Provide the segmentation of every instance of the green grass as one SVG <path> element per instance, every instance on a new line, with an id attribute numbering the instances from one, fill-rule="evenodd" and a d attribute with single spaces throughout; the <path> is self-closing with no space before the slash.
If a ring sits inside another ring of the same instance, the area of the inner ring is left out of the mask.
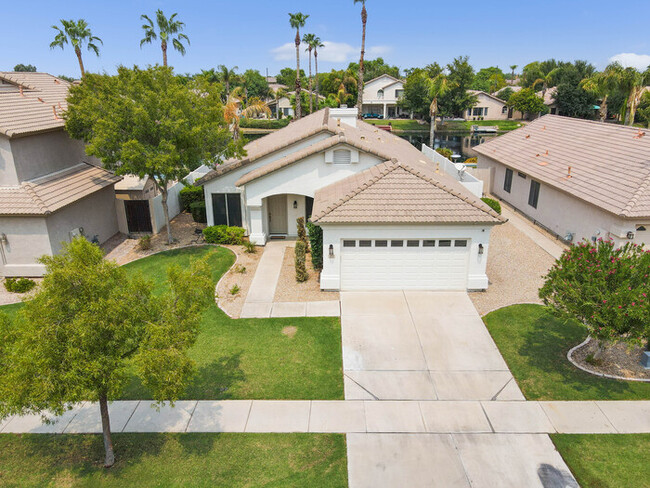
<path id="1" fill-rule="evenodd" d="M 575 322 L 566 322 L 553 316 L 545 306 L 528 304 L 509 306 L 487 314 L 484 318 L 487 327 L 525 396 L 529 400 L 650 400 L 650 383 L 621 381 L 598 377 L 579 370 L 567 360 L 566 355 L 569 349 L 583 341 L 586 336 L 586 330 Z"/>
<path id="2" fill-rule="evenodd" d="M 499 131 L 510 131 L 518 128 L 522 126 L 521 122 L 510 120 L 483 120 L 481 121 L 448 121 L 438 127 L 439 130 L 449 130 L 470 131 L 472 125 L 487 126 L 497 126 Z"/>
<path id="3" fill-rule="evenodd" d="M 288 126 L 291 120 L 287 118 L 278 120 L 276 119 L 258 119 L 242 118 L 240 122 L 240 127 L 243 128 L 275 129 L 279 129 Z"/>
<path id="4" fill-rule="evenodd" d="M 650 434 L 579 434 L 552 434 L 551 437 L 557 448 L 581 486 L 585 488 L 609 488 L 650 487 L 650 462 L 648 462 L 648 450 L 650 446 Z"/>
<path id="5" fill-rule="evenodd" d="M 0 312 L 4 313 L 10 317 L 11 318 L 15 317 L 15 316 L 20 309 L 23 305 L 23 303 L 15 303 L 17 304 L 12 304 L 8 305 L 0 306 Z"/>
<path id="6" fill-rule="evenodd" d="M 375 125 L 387 125 L 390 123 L 395 131 L 429 131 L 429 123 L 421 124 L 416 120 L 406 119 L 364 119 L 364 121 L 370 124 Z"/>
<path id="7" fill-rule="evenodd" d="M 197 373 L 190 381 L 181 399 L 343 399 L 342 360 L 340 322 L 339 318 L 311 318 L 231 319 L 214 304 L 204 314 L 197 342 L 190 351 L 190 356 L 197 364 Z M 188 267 L 191 257 L 208 256 L 215 283 L 234 262 L 234 254 L 225 248 L 206 246 L 180 249 L 158 254 L 124 265 L 129 273 L 141 273 L 156 283 L 154 293 L 164 291 L 167 267 L 174 262 Z M 133 374 L 121 399 L 151 399 L 150 393 L 146 390 L 137 377 Z M 282 329 L 289 326 L 297 327 L 297 331 L 293 337 L 283 334 Z M 10 313 L 18 307 L 11 306 Z"/>
<path id="8" fill-rule="evenodd" d="M 338 434 L 113 434 L 117 463 L 109 470 L 100 466 L 103 455 L 102 437 L 98 435 L 37 435 L 0 435 L 0 485 L 7 487 L 176 487 L 184 486 L 201 487 L 295 487 L 314 486 L 330 488 L 347 486 L 347 474 L 345 436 Z"/>

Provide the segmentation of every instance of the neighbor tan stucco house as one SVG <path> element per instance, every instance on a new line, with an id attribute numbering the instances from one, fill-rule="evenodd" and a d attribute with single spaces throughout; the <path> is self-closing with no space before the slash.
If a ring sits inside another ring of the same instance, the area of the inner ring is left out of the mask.
<path id="1" fill-rule="evenodd" d="M 478 100 L 473 107 L 464 112 L 464 116 L 465 120 L 505 120 L 513 118 L 513 112 L 507 108 L 506 102 L 495 96 L 483 91 L 475 90 L 468 90 L 468 92 L 476 96 Z"/>
<path id="2" fill-rule="evenodd" d="M 512 205 L 519 211 L 568 242 L 578 243 L 582 240 L 611 239 L 618 244 L 629 242 L 650 245 L 650 130 L 553 115 L 546 115 L 521 128 L 491 140 L 474 148 L 478 155 L 478 168 L 492 171 L 490 193 Z"/>
<path id="3" fill-rule="evenodd" d="M 274 118 L 287 117 L 294 117 L 295 113 L 291 99 L 293 95 L 295 98 L 295 90 L 290 92 L 286 92 L 285 96 L 275 99 L 271 99 L 266 103 L 270 110 Z M 318 100 L 323 100 L 326 98 L 319 94 Z M 314 104 L 316 104 L 316 93 L 313 94 L 314 100 Z M 309 106 L 309 100 L 307 97 L 307 107 Z M 309 96 L 309 92 L 305 90 L 306 95 Z"/>
<path id="4" fill-rule="evenodd" d="M 61 114 L 65 110 L 69 83 L 45 73 L 26 73 L 0 72 L 0 276 L 41 276 L 45 268 L 36 261 L 39 256 L 56 254 L 61 248 L 61 244 L 79 234 L 103 243 L 118 232 L 114 186 L 121 178 L 103 169 L 85 153 L 83 144 L 68 137 Z"/>
<path id="5" fill-rule="evenodd" d="M 320 284 L 326 290 L 429 289 L 450 290 L 485 289 L 488 285 L 486 266 L 491 229 L 504 220 L 474 194 L 407 141 L 357 119 L 356 109 L 323 109 L 245 146 L 247 156 L 227 161 L 195 182 L 204 187 L 208 224 L 244 226 L 251 241 L 263 246 L 270 239 L 296 237 L 296 219 L 302 217 L 309 218 L 323 229 L 324 263 Z"/>
<path id="6" fill-rule="evenodd" d="M 398 101 L 402 97 L 404 90 L 404 81 L 386 74 L 380 76 L 369 81 L 364 84 L 362 114 L 369 114 L 369 113 L 382 115 L 384 119 L 397 117 L 402 114 L 402 110 L 398 105 Z"/>

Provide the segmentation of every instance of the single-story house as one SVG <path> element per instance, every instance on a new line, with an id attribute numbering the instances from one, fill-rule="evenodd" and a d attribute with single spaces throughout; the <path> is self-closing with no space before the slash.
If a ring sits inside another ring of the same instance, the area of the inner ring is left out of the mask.
<path id="1" fill-rule="evenodd" d="M 520 212 L 566 241 L 576 243 L 583 240 L 612 239 L 619 245 L 629 242 L 650 244 L 650 130 L 546 114 L 525 126 L 475 147 L 478 157 L 478 168 L 489 168 L 492 174 L 490 193 L 512 205 Z"/>
<path id="2" fill-rule="evenodd" d="M 459 290 L 487 288 L 486 265 L 491 228 L 505 220 L 426 156 L 405 140 L 357 119 L 355 108 L 321 110 L 245 146 L 247 156 L 224 162 L 195 183 L 204 187 L 208 225 L 244 226 L 251 241 L 263 246 L 269 239 L 296 237 L 296 218 L 309 218 L 323 229 L 324 265 L 321 277 L 321 288 L 328 290 L 383 289 L 444 289 Z"/>
<path id="3" fill-rule="evenodd" d="M 46 73 L 28 73 L 0 72 L 0 276 L 42 276 L 45 267 L 36 261 L 40 256 L 56 254 L 61 248 L 61 242 L 68 242 L 77 235 L 84 235 L 90 240 L 101 243 L 118 233 L 114 186 L 121 178 L 101 168 L 99 161 L 85 154 L 83 143 L 70 138 L 65 131 L 62 113 L 65 109 L 69 83 Z"/>
<path id="4" fill-rule="evenodd" d="M 290 92 L 286 92 L 286 95 L 277 99 L 270 98 L 266 104 L 271 111 L 272 117 L 277 118 L 283 117 L 283 118 L 296 116 L 291 99 L 292 96 L 295 96 L 295 91 Z M 303 88 L 303 92 L 309 97 L 309 91 Z M 319 95 L 319 100 L 325 100 L 325 96 Z M 313 95 L 314 97 L 314 106 L 316 103 L 316 95 L 314 91 Z M 309 99 L 307 98 L 307 108 L 309 105 Z"/>
<path id="5" fill-rule="evenodd" d="M 513 109 L 509 109 L 505 101 L 496 96 L 483 91 L 475 90 L 468 90 L 469 93 L 477 96 L 477 101 L 475 105 L 464 113 L 465 120 L 506 120 L 516 118 L 522 118 L 521 113 L 513 111 Z"/>
<path id="6" fill-rule="evenodd" d="M 377 114 L 382 115 L 384 119 L 397 117 L 403 113 L 402 109 L 398 105 L 399 99 L 403 96 L 404 90 L 404 81 L 386 74 L 384 74 L 364 83 L 362 114 Z"/>

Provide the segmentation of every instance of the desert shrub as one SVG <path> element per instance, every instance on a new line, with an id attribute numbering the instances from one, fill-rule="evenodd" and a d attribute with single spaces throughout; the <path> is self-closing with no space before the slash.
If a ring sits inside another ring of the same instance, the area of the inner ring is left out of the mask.
<path id="1" fill-rule="evenodd" d="M 25 293 L 33 289 L 36 285 L 36 281 L 26 278 L 6 278 L 4 285 L 6 289 L 10 292 L 15 293 Z"/>
<path id="2" fill-rule="evenodd" d="M 309 231 L 309 237 L 311 246 L 311 250 L 312 264 L 315 270 L 321 270 L 323 266 L 323 236 L 321 227 L 310 222 L 307 222 L 307 227 Z"/>
<path id="3" fill-rule="evenodd" d="M 199 202 L 204 202 L 204 192 L 202 186 L 194 186 L 190 185 L 184 187 L 179 194 L 182 207 L 186 211 L 190 211 L 192 203 Z"/>
<path id="4" fill-rule="evenodd" d="M 296 281 L 301 282 L 307 281 L 309 276 L 308 275 L 306 267 L 306 244 L 302 241 L 297 241 L 295 248 L 295 261 Z"/>
<path id="5" fill-rule="evenodd" d="M 241 274 L 245 274 L 246 272 L 247 271 L 245 266 L 240 265 L 236 265 L 233 269 L 235 273 Z"/>
<path id="6" fill-rule="evenodd" d="M 650 261 L 650 253 L 641 246 L 631 243 L 617 248 L 612 241 L 604 241 L 600 239 L 594 243 L 584 241 L 566 250 L 553 266 L 545 278 L 545 283 L 539 293 L 540 298 L 560 317 L 572 319 L 585 326 L 592 337 L 600 342 L 624 342 L 634 345 L 645 345 L 650 338 L 650 309 L 648 305 Z"/>
<path id="7" fill-rule="evenodd" d="M 204 201 L 200 201 L 198 202 L 194 202 L 190 204 L 190 209 L 194 222 L 201 223 L 206 223 L 207 221 L 206 206 Z"/>
<path id="8" fill-rule="evenodd" d="M 440 147 L 435 150 L 444 157 L 450 160 L 453 153 L 452 150 L 445 148 Z"/>
<path id="9" fill-rule="evenodd" d="M 481 199 L 481 200 L 499 214 L 501 214 L 501 206 L 499 201 L 489 198 L 485 197 Z"/>
<path id="10" fill-rule="evenodd" d="M 234 296 L 235 295 L 236 295 L 240 292 L 240 288 L 239 285 L 235 284 L 230 288 L 229 293 Z"/>
<path id="11" fill-rule="evenodd" d="M 256 242 L 252 241 L 244 241 L 243 244 L 246 253 L 248 253 L 252 254 L 257 252 Z"/>
<path id="12" fill-rule="evenodd" d="M 138 249 L 142 251 L 150 250 L 152 246 L 151 240 L 152 236 L 148 234 L 139 238 L 138 243 Z"/>
<path id="13" fill-rule="evenodd" d="M 220 225 L 216 226 L 211 226 L 207 227 L 202 231 L 206 242 L 214 244 L 219 244 L 242 245 L 245 232 L 245 229 L 238 227 L 229 227 L 225 225 Z"/>

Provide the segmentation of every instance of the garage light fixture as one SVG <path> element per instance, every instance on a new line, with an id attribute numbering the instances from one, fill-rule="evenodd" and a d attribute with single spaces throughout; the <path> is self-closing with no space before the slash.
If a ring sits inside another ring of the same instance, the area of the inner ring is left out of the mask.
<path id="1" fill-rule="evenodd" d="M 293 208 L 296 209 L 298 208 L 298 204 L 297 201 L 294 200 L 293 204 Z"/>
<path id="2" fill-rule="evenodd" d="M 329 256 L 330 258 L 334 258 L 334 249 L 332 244 L 330 244 L 329 247 Z"/>
<path id="3" fill-rule="evenodd" d="M 481 244 L 479 244 L 478 249 L 478 254 L 481 255 L 484 253 L 484 246 Z"/>

